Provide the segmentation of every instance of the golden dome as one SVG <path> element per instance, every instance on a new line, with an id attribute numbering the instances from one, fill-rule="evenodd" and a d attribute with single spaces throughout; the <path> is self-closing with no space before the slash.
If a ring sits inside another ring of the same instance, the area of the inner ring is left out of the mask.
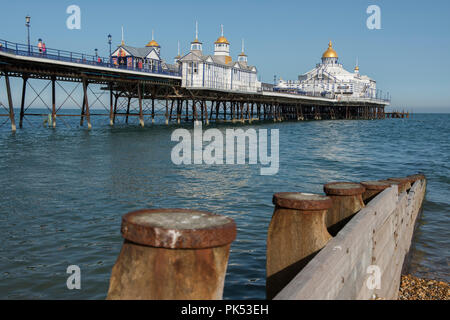
<path id="1" fill-rule="evenodd" d="M 323 54 L 322 58 L 338 58 L 338 54 L 336 52 L 332 47 L 332 43 L 330 40 L 328 48 Z"/>
<path id="2" fill-rule="evenodd" d="M 229 44 L 228 40 L 223 36 L 219 37 L 216 41 L 215 44 L 221 44 L 219 43 Z"/>
<path id="3" fill-rule="evenodd" d="M 148 47 L 160 47 L 158 43 L 154 40 L 152 40 L 145 46 Z"/>
<path id="4" fill-rule="evenodd" d="M 357 71 L 359 71 L 359 66 L 356 66 L 354 70 Z"/>

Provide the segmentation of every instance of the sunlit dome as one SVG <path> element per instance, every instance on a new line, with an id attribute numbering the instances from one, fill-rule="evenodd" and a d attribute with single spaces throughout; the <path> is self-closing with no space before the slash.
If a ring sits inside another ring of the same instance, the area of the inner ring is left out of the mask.
<path id="1" fill-rule="evenodd" d="M 219 44 L 223 43 L 225 44 L 229 44 L 228 40 L 223 36 L 219 37 L 216 41 L 215 44 Z"/>
<path id="2" fill-rule="evenodd" d="M 328 48 L 323 54 L 322 58 L 338 58 L 338 54 L 336 52 L 332 47 L 332 43 L 330 40 Z"/>
<path id="3" fill-rule="evenodd" d="M 154 40 L 152 40 L 145 46 L 148 47 L 160 47 L 158 43 Z"/>

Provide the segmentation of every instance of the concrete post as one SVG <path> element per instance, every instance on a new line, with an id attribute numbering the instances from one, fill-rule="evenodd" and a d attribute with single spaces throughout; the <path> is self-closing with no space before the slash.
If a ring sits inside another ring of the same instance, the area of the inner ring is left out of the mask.
<path id="1" fill-rule="evenodd" d="M 111 299 L 184 300 L 198 299 L 202 300 L 222 298 L 224 282 L 231 242 L 236 238 L 236 225 L 231 218 L 206 212 L 182 209 L 151 209 L 132 212 L 123 216 L 121 230 L 124 241 L 121 251 L 112 271 L 107 299 Z"/>
<path id="2" fill-rule="evenodd" d="M 385 181 L 362 181 L 364 182 L 359 183 L 365 187 L 365 192 L 362 194 L 362 198 L 365 204 L 366 204 L 384 190 L 390 187 L 391 185 L 389 182 Z"/>
<path id="3" fill-rule="evenodd" d="M 324 247 L 331 237 L 326 228 L 325 223 L 325 218 L 327 211 L 331 206 L 331 198 L 321 195 L 298 193 L 291 193 L 287 192 L 274 194 L 273 201 L 275 208 L 268 230 L 266 271 L 267 275 L 266 288 L 267 299 L 271 299 L 294 278 L 297 273 L 313 258 L 318 251 Z"/>
<path id="4" fill-rule="evenodd" d="M 361 184 L 350 182 L 332 182 L 324 185 L 324 191 L 333 201 L 333 203 L 327 214 L 326 225 L 332 235 L 335 235 L 348 220 L 352 216 L 355 214 L 365 206 L 361 195 L 364 193 L 365 189 Z"/>

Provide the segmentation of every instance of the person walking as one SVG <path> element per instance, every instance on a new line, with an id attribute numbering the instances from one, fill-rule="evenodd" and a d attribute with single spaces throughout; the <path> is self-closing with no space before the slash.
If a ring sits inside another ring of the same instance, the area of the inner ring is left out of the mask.
<path id="1" fill-rule="evenodd" d="M 42 54 L 42 39 L 39 38 L 38 40 L 38 44 L 37 45 L 39 53 Z"/>
<path id="2" fill-rule="evenodd" d="M 42 50 L 44 55 L 46 55 L 46 46 L 44 42 L 42 45 Z"/>

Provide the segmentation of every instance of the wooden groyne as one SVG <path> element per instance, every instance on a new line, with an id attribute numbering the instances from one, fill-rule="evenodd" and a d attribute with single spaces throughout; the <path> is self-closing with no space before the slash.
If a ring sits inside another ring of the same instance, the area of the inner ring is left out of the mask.
<path id="1" fill-rule="evenodd" d="M 424 198 L 426 187 L 426 178 L 421 175 L 414 175 L 399 181 L 382 191 L 366 204 L 309 262 L 274 298 L 280 300 L 307 299 L 396 299 L 399 289 L 401 273 L 405 258 L 409 251 L 416 220 Z"/>
<path id="2" fill-rule="evenodd" d="M 273 198 L 275 208 L 268 231 L 267 242 L 267 299 L 397 299 L 401 274 L 410 246 L 416 220 L 425 195 L 426 179 L 422 174 L 410 176 L 377 181 L 351 182 L 336 182 L 323 185 L 326 195 L 292 192 L 276 193 Z M 223 290 L 230 246 L 236 235 L 236 225 L 232 219 L 207 212 L 183 209 L 152 209 L 133 212 L 123 216 L 121 230 L 124 242 L 111 276 L 108 299 L 221 299 Z"/>

